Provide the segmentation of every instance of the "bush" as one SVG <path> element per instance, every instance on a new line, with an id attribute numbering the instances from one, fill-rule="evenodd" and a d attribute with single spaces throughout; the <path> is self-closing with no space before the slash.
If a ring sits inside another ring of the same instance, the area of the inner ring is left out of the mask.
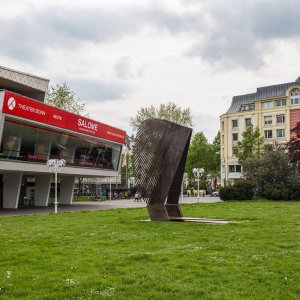
<path id="1" fill-rule="evenodd" d="M 221 187 L 220 190 L 220 198 L 225 201 L 228 200 L 250 200 L 252 199 L 254 195 L 253 186 L 250 181 L 244 180 L 237 180 L 234 185 L 230 185 L 225 187 Z"/>
<path id="2" fill-rule="evenodd" d="M 273 200 L 286 200 L 299 196 L 299 184 L 298 188 L 294 178 L 295 172 L 294 166 L 290 163 L 290 159 L 285 153 L 277 151 L 269 151 L 259 158 L 246 160 L 243 165 L 244 174 L 245 178 L 251 182 L 255 188 L 256 196 Z"/>

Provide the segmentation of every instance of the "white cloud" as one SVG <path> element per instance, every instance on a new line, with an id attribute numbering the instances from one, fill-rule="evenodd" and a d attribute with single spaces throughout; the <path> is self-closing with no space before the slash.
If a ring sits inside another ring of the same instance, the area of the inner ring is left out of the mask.
<path id="1" fill-rule="evenodd" d="M 219 116 L 229 108 L 232 96 L 254 92 L 260 86 L 293 81 L 300 75 L 297 63 L 299 44 L 300 22 L 297 13 L 300 7 L 300 2 L 290 0 L 242 1 L 177 0 L 159 1 L 148 0 L 76 1 L 59 0 L 50 1 L 29 1 L 12 0 L 4 3 L 1 8 L 3 15 L 0 21 L 0 32 L 2 39 L 2 45 L 0 49 L 0 60 L 2 65 L 49 78 L 52 84 L 66 81 L 82 100 L 87 101 L 92 117 L 108 124 L 122 128 L 130 132 L 129 121 L 141 106 L 158 105 L 163 102 L 172 101 L 184 107 L 190 107 L 194 118 L 195 130 L 204 132 L 211 141 L 219 128 Z"/>

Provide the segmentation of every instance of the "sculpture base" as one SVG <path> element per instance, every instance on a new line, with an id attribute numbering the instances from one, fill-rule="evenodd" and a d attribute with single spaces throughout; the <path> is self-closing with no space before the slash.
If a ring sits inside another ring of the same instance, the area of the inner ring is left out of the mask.
<path id="1" fill-rule="evenodd" d="M 187 222 L 205 223 L 212 224 L 226 224 L 230 223 L 230 221 L 222 219 L 199 218 L 185 217 L 183 217 L 181 209 L 179 205 L 175 204 L 167 204 L 165 205 L 148 205 L 147 207 L 151 222 L 152 221 L 166 221 Z"/>
<path id="2" fill-rule="evenodd" d="M 218 219 L 202 218 L 183 217 L 182 217 L 173 217 L 169 219 L 169 221 L 184 222 L 193 222 L 200 223 L 217 224 L 227 224 L 231 223 L 231 221 L 222 219 Z"/>
<path id="3" fill-rule="evenodd" d="M 167 204 L 165 205 L 169 218 L 170 219 L 174 217 L 175 218 L 182 218 L 183 216 L 180 206 L 177 204 Z"/>
<path id="4" fill-rule="evenodd" d="M 147 207 L 148 211 L 151 221 L 169 221 L 169 216 L 166 208 L 165 205 L 148 205 Z"/>

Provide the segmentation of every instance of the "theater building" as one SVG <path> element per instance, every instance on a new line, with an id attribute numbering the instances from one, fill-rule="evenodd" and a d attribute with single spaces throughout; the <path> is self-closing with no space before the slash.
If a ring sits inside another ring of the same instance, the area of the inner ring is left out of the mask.
<path id="1" fill-rule="evenodd" d="M 48 89 L 48 80 L 20 72 L 0 67 L 0 127 L 0 208 L 16 208 L 29 205 L 42 206 L 48 206 L 52 179 L 52 175 L 46 163 L 49 159 L 65 159 L 66 165 L 59 175 L 60 188 L 59 203 L 71 205 L 75 180 L 76 177 L 114 177 L 118 175 L 122 148 L 125 141 L 126 133 L 122 130 L 48 105 L 43 103 Z"/>
<path id="2" fill-rule="evenodd" d="M 285 83 L 257 88 L 256 92 L 249 94 L 234 96 L 228 110 L 220 117 L 221 149 L 221 175 L 222 185 L 232 182 L 242 177 L 242 167 L 233 153 L 232 148 L 236 142 L 242 139 L 242 134 L 248 125 L 252 125 L 259 128 L 261 135 L 264 139 L 265 144 L 269 144 L 279 148 L 284 148 L 287 142 L 290 138 L 290 129 L 294 128 L 296 123 L 300 121 L 300 77 L 293 82 Z"/>

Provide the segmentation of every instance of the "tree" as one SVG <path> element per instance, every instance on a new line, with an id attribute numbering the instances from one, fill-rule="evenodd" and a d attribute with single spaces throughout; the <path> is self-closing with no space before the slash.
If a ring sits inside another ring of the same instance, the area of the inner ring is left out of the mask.
<path id="1" fill-rule="evenodd" d="M 214 139 L 212 146 L 214 154 L 214 165 L 215 163 L 214 169 L 215 169 L 214 173 L 217 175 L 219 175 L 220 171 L 220 152 L 221 148 L 220 141 L 220 132 L 219 130 L 215 138 Z"/>
<path id="2" fill-rule="evenodd" d="M 184 126 L 188 126 L 193 127 L 191 114 L 189 108 L 182 108 L 171 102 L 165 104 L 161 104 L 158 109 L 152 105 L 148 107 L 142 107 L 137 113 L 136 117 L 131 119 L 130 125 L 135 132 L 142 122 L 147 119 L 152 118 L 157 118 L 167 120 Z"/>
<path id="3" fill-rule="evenodd" d="M 205 174 L 207 174 L 211 172 L 215 172 L 215 155 L 214 150 L 212 145 L 208 143 L 208 141 L 202 132 L 197 132 L 192 138 L 188 154 L 186 165 L 186 171 L 190 179 L 194 176 L 192 172 L 193 168 L 204 168 Z"/>
<path id="4" fill-rule="evenodd" d="M 294 163 L 299 169 L 300 153 L 300 122 L 297 122 L 296 126 L 290 130 L 292 135 L 293 133 L 297 136 L 292 136 L 290 140 L 287 144 L 287 146 L 288 154 L 293 164 Z"/>
<path id="5" fill-rule="evenodd" d="M 243 140 L 239 141 L 232 147 L 234 155 L 237 157 L 240 164 L 241 164 L 242 166 L 246 159 L 251 158 L 259 157 L 262 155 L 264 148 L 264 140 L 261 136 L 258 127 L 254 128 L 253 125 L 248 125 L 244 132 L 242 134 Z"/>
<path id="6" fill-rule="evenodd" d="M 48 95 L 47 104 L 73 113 L 88 117 L 89 115 L 86 110 L 86 103 L 82 103 L 79 98 L 75 98 L 75 92 L 70 89 L 67 85 L 65 81 L 61 84 L 57 84 L 56 86 L 51 86 L 49 92 L 48 90 Z"/>
<path id="7" fill-rule="evenodd" d="M 264 197 L 264 198 L 277 200 L 282 199 L 289 199 L 299 195 L 299 184 L 297 184 L 297 178 L 295 177 L 294 166 L 290 164 L 290 159 L 285 153 L 278 151 L 268 151 L 260 157 L 256 157 L 245 160 L 243 167 L 244 177 L 249 180 L 254 185 L 257 196 Z"/>

